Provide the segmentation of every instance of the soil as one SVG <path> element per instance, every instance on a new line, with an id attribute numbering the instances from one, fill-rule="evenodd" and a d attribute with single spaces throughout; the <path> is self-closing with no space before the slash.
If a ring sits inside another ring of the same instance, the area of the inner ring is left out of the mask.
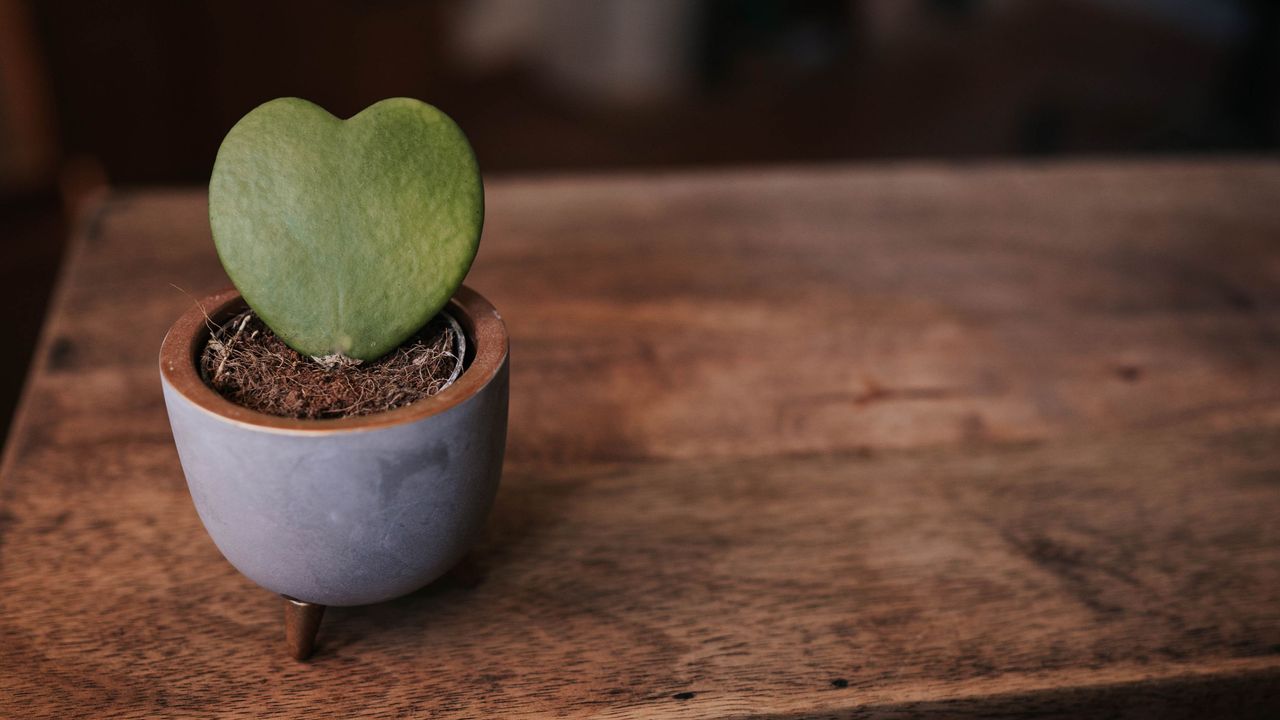
<path id="1" fill-rule="evenodd" d="M 229 400 L 250 409 L 272 415 L 303 419 L 340 418 L 372 414 L 398 408 L 438 393 L 460 375 L 465 345 L 460 343 L 460 329 L 444 315 L 439 315 L 394 351 L 374 361 L 364 362 L 341 357 L 313 358 L 301 354 L 286 345 L 249 309 L 214 328 L 200 358 L 201 376 L 208 385 Z"/>

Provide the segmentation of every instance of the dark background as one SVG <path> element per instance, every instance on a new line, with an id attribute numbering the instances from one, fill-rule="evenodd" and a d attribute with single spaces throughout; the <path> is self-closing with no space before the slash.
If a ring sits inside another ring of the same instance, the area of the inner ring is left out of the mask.
<path id="1" fill-rule="evenodd" d="M 0 0 L 0 304 L 5 331 L 0 354 L 0 434 L 5 429 L 32 350 L 66 233 L 106 185 L 204 184 L 222 135 L 250 108 L 276 96 L 299 95 L 345 117 L 386 96 L 414 96 L 435 104 L 453 116 L 469 135 L 487 175 L 914 158 L 942 159 L 1273 152 L 1278 132 L 1280 2 L 1236 0 L 703 0 L 451 0 L 439 2 L 314 0 L 302 2 Z"/>

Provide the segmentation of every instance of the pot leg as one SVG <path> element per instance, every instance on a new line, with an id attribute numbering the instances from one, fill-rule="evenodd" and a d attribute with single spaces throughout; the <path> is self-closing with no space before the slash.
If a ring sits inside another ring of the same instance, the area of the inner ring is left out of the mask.
<path id="1" fill-rule="evenodd" d="M 282 596 L 285 602 L 285 621 L 286 643 L 293 658 L 300 661 L 305 660 L 310 656 L 319 627 L 325 610 L 325 606 L 296 600 L 287 596 Z"/>

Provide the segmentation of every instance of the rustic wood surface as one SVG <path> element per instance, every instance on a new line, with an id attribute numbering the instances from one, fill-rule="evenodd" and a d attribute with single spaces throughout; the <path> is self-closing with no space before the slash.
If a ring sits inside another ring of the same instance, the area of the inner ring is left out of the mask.
<path id="1" fill-rule="evenodd" d="M 508 472 L 483 541 L 457 569 L 426 590 L 382 606 L 329 610 L 311 663 L 292 662 L 282 648 L 281 603 L 227 566 L 201 528 L 187 494 L 164 415 L 155 362 L 161 336 L 192 299 L 222 286 L 200 191 L 118 192 L 85 219 L 74 240 L 0 472 L 0 717 L 514 717 L 875 717 L 985 715 L 1168 717 L 1280 714 L 1280 162 L 1234 161 L 1025 166 L 832 168 L 490 182 L 486 236 L 469 282 L 500 307 L 514 336 Z"/>

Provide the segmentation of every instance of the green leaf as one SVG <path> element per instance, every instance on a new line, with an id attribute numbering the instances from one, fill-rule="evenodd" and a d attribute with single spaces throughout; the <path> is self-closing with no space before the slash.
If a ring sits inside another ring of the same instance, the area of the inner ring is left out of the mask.
<path id="1" fill-rule="evenodd" d="M 463 133 L 451 119 L 433 106 L 409 98 L 384 99 L 344 122 L 304 99 L 283 98 L 264 103 L 241 119 L 224 138 L 215 163 L 209 189 L 210 222 L 219 257 L 237 289 L 268 326 L 291 347 L 310 356 L 341 355 L 371 361 L 393 349 L 428 322 L 441 309 L 462 282 L 478 249 L 483 217 L 483 188 L 476 159 Z"/>

